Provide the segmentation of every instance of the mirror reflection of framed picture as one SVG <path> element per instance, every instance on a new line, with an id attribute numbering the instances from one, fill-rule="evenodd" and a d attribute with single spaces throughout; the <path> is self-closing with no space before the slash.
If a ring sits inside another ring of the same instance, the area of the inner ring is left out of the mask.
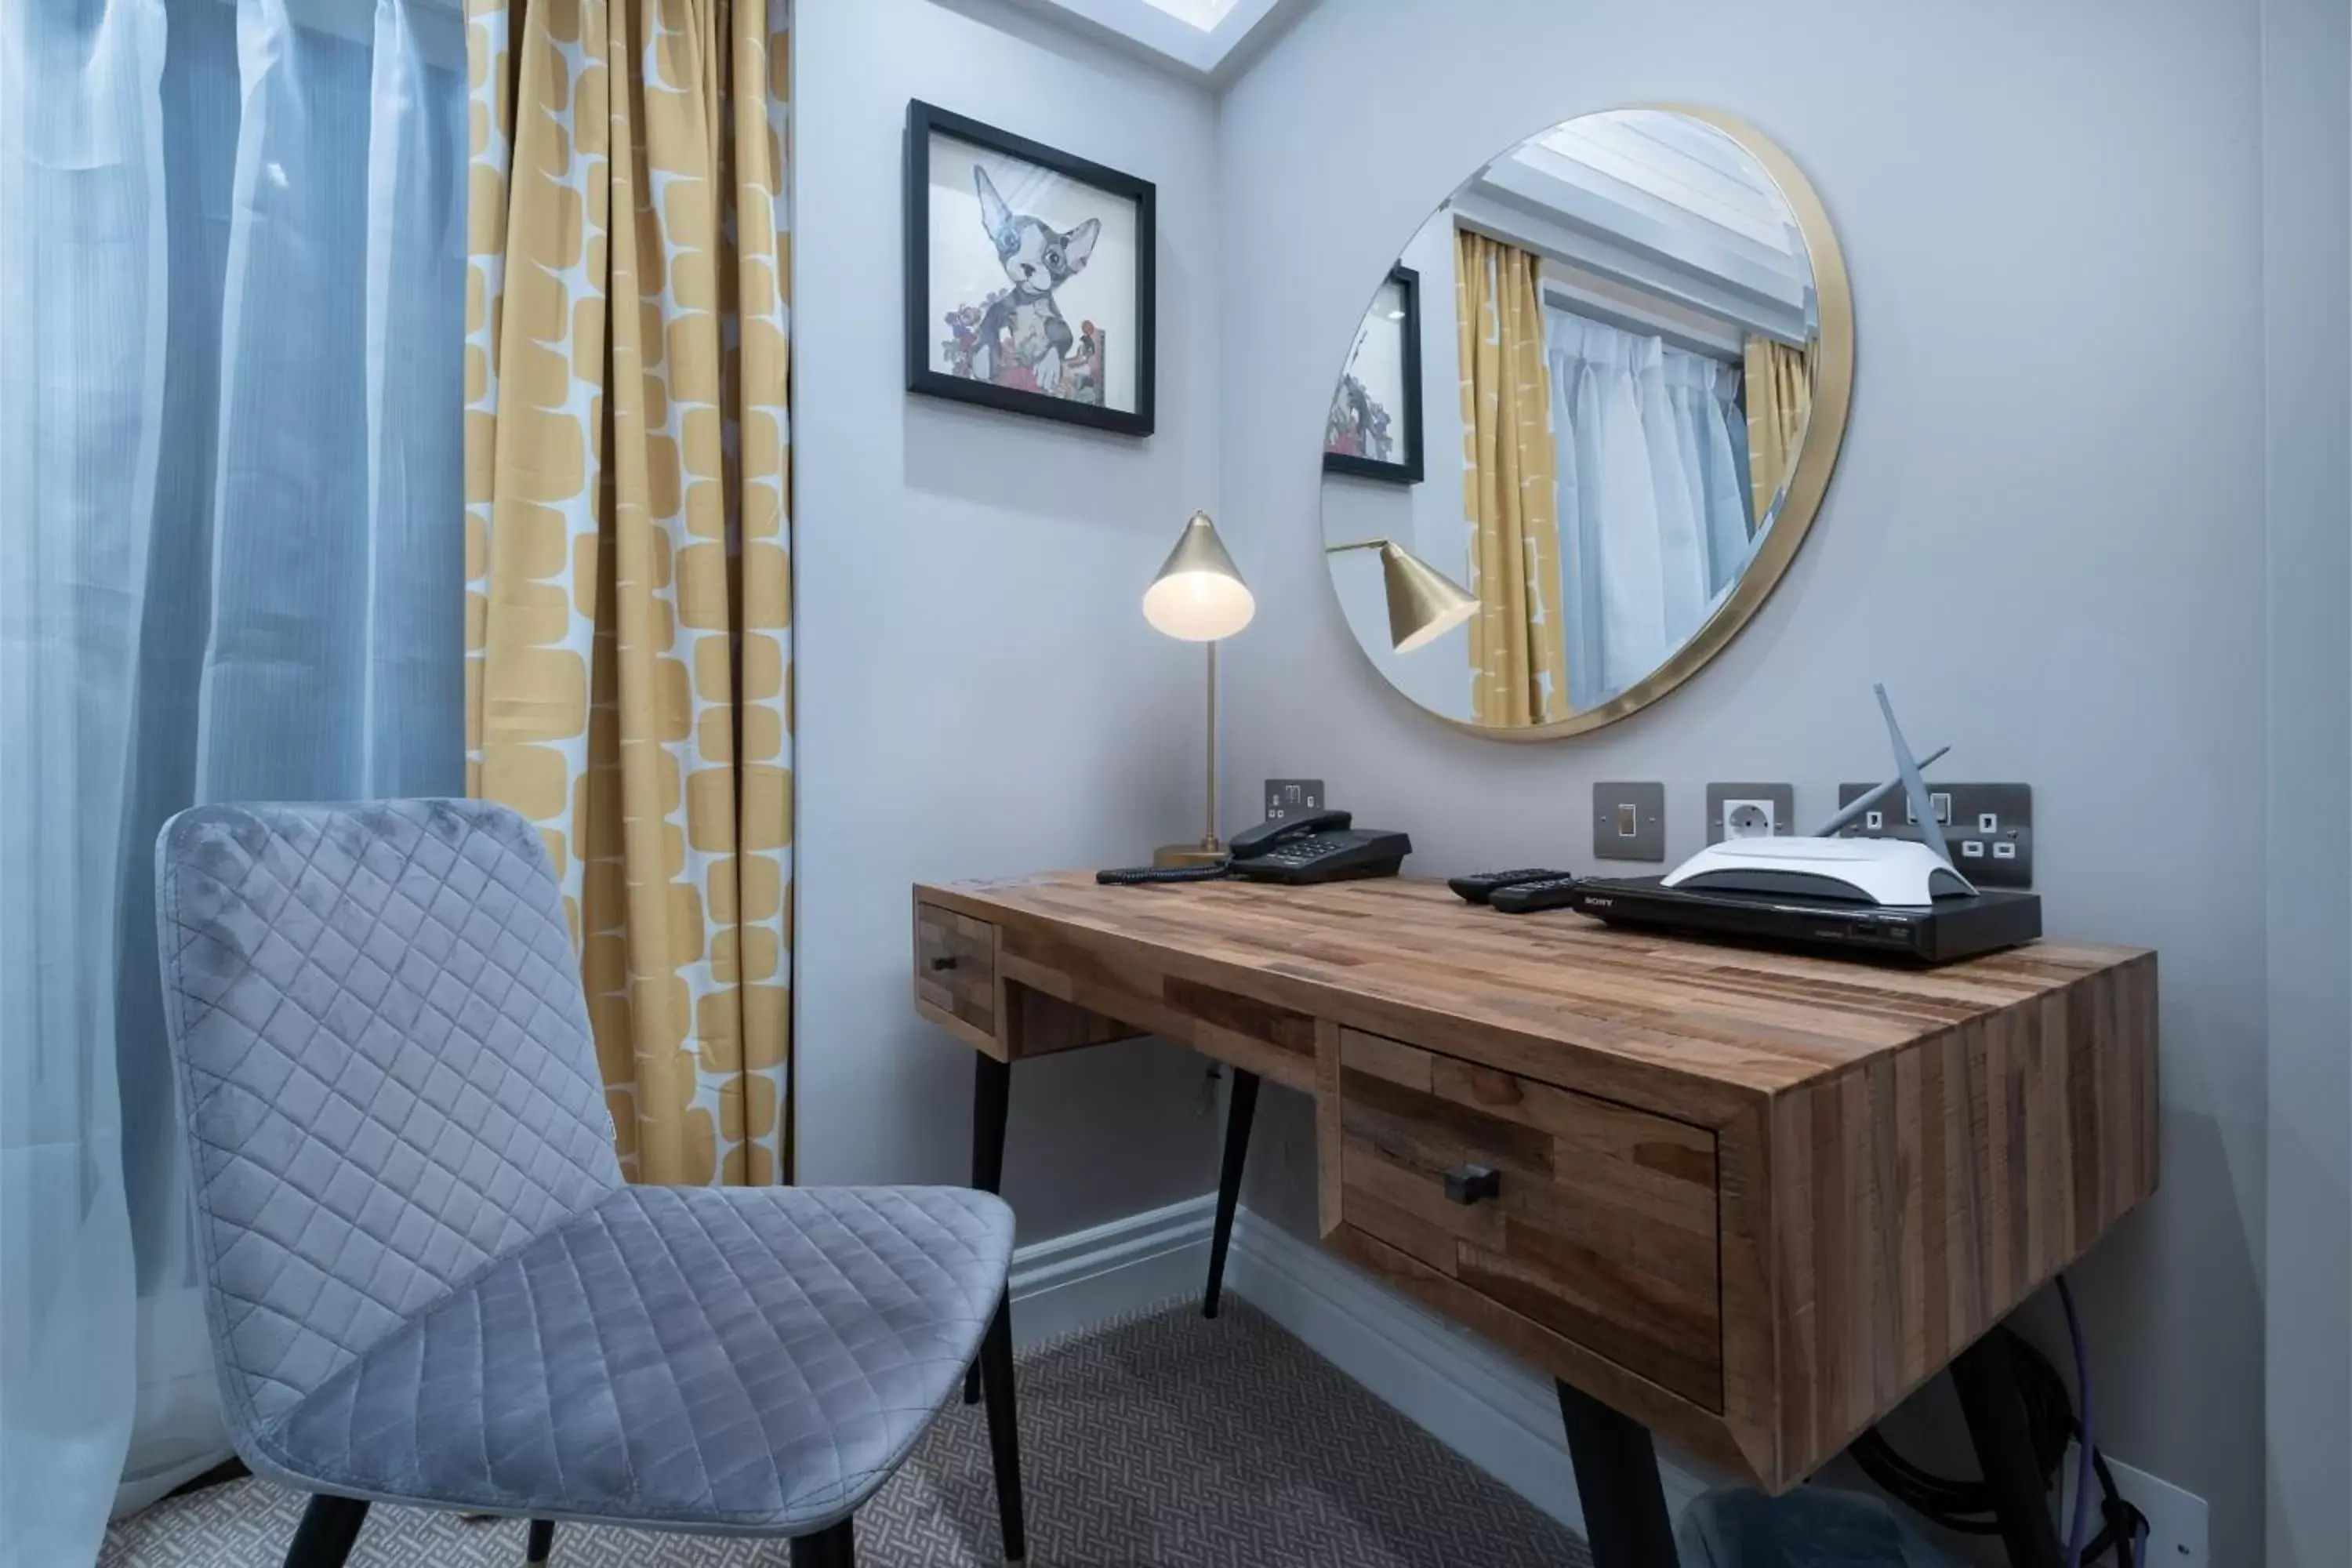
<path id="1" fill-rule="evenodd" d="M 1154 419 L 1155 186 L 1150 183 L 917 100 L 908 108 L 905 189 L 906 356 L 908 391 L 1130 435 L 1150 436 Z"/>
<path id="2" fill-rule="evenodd" d="M 1420 317 L 1417 271 L 1400 264 L 1391 268 L 1364 316 L 1327 419 L 1323 462 L 1325 471 L 1408 484 L 1423 479 Z"/>

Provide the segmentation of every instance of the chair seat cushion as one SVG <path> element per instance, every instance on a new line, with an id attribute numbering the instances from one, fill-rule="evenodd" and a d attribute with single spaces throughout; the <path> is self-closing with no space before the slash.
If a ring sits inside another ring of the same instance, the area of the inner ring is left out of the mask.
<path id="1" fill-rule="evenodd" d="M 974 1357 L 1005 1282 L 1013 1242 L 1012 1212 L 994 1196 L 957 1188 L 703 1188 L 628 1186 L 492 1265 L 373 1346 L 254 1438 L 262 1467 L 298 1485 L 380 1500 L 730 1533 L 794 1535 L 822 1529 L 854 1510 L 899 1464 Z"/>

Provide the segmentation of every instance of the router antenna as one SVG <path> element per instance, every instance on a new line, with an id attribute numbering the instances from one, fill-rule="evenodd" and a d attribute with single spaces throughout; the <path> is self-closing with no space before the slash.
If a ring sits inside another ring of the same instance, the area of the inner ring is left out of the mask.
<path id="1" fill-rule="evenodd" d="M 1843 807 L 1810 835 L 1815 837 L 1829 837 L 1904 787 L 1904 781 L 1898 776 L 1874 786 Z M 1918 763 L 1922 772 L 1947 754 L 1951 748 L 1947 745 L 1939 747 Z"/>
<path id="2" fill-rule="evenodd" d="M 1920 770 L 1901 732 L 1883 683 L 1874 683 L 1874 689 L 1884 717 L 1910 809 L 1921 833 L 1922 839 L 1948 868 L 1952 858 L 1936 817 Z"/>

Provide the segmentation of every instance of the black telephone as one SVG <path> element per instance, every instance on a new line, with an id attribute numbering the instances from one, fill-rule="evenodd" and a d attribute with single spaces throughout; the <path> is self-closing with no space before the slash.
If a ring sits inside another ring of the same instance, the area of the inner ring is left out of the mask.
<path id="1" fill-rule="evenodd" d="M 1229 845 L 1231 872 L 1245 879 L 1297 885 L 1397 875 L 1403 858 L 1412 851 L 1409 836 L 1402 832 L 1352 828 L 1349 812 L 1325 809 L 1297 818 L 1263 823 L 1236 834 Z"/>
<path id="2" fill-rule="evenodd" d="M 1198 868 L 1100 871 L 1097 879 L 1109 884 L 1201 880 L 1232 877 L 1296 885 L 1396 875 L 1412 846 L 1407 833 L 1352 828 L 1350 813 L 1336 809 L 1313 812 L 1298 817 L 1265 822 L 1237 833 L 1229 842 L 1227 861 Z"/>

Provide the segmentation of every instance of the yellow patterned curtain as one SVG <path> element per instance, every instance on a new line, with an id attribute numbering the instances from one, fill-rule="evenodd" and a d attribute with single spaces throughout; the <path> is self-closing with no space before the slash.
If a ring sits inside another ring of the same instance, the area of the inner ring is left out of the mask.
<path id="1" fill-rule="evenodd" d="M 1483 725 L 1528 725 L 1565 719 L 1569 711 L 1553 441 L 1536 258 L 1525 250 L 1466 230 L 1456 230 L 1455 277 L 1464 450 L 1463 500 L 1472 536 L 1470 591 L 1481 601 L 1470 636 L 1475 720 Z"/>
<path id="2" fill-rule="evenodd" d="M 468 778 L 476 795 L 511 805 L 538 825 L 562 877 L 625 1171 L 646 1183 L 763 1183 L 788 1179 L 791 773 L 786 174 L 788 0 L 467 0 L 471 138 L 467 409 Z"/>
<path id="3" fill-rule="evenodd" d="M 1753 334 L 1746 340 L 1744 375 L 1748 426 L 1754 525 L 1762 526 L 1787 479 L 1810 416 L 1811 397 L 1811 357 L 1807 350 Z"/>

